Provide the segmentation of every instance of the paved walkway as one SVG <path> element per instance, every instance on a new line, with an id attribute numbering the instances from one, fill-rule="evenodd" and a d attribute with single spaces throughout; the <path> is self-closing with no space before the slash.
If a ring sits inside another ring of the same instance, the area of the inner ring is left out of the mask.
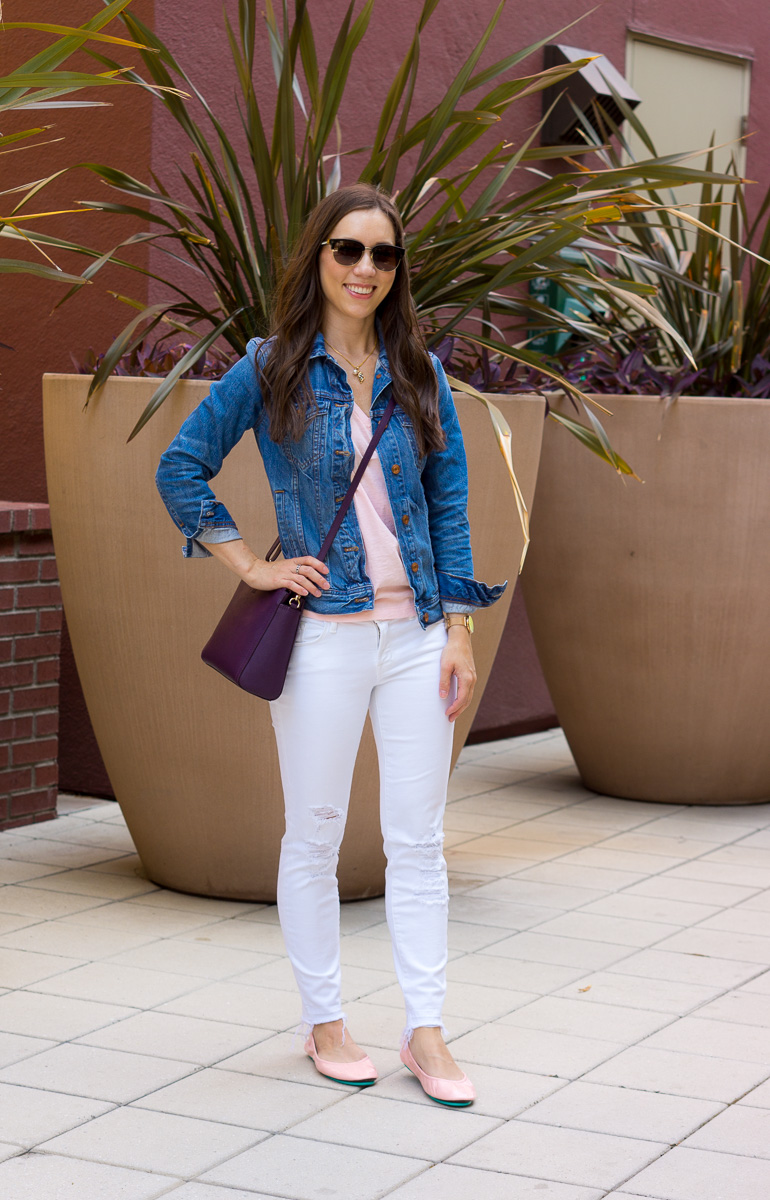
<path id="1" fill-rule="evenodd" d="M 453 778 L 446 827 L 452 886 L 448 1018 L 455 1053 L 475 1081 L 480 1098 L 471 1110 L 451 1111 L 430 1103 L 397 1059 L 402 1017 L 381 899 L 343 906 L 345 984 L 351 1026 L 382 1072 L 377 1087 L 357 1093 L 322 1079 L 291 1038 L 298 1006 L 273 907 L 195 898 L 147 883 L 116 805 L 64 797 L 57 821 L 0 834 L 0 1190 L 3 1200 L 264 1200 L 268 1197 L 319 1200 L 597 1200 L 601 1197 L 653 1197 L 665 1200 L 769 1200 L 770 1188 L 770 805 L 705 808 L 626 802 L 583 790 L 559 732 L 469 748 Z"/>

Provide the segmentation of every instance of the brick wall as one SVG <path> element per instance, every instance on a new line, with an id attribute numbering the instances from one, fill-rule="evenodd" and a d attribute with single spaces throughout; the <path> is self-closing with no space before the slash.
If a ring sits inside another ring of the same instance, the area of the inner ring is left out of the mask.
<path id="1" fill-rule="evenodd" d="M 48 505 L 0 502 L 0 830 L 53 818 L 56 814 L 58 737 L 59 657 L 62 615 Z"/>

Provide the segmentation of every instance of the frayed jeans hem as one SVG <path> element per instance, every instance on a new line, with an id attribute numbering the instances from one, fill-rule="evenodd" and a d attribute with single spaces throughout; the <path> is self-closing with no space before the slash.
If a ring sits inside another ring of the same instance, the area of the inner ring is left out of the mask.
<path id="1" fill-rule="evenodd" d="M 301 1023 L 303 1030 L 307 1034 L 311 1033 L 315 1025 L 330 1023 L 342 1020 L 343 1026 L 343 1037 L 344 1032 L 347 1027 L 347 1015 L 341 1010 L 334 1015 L 320 1014 L 313 1016 L 309 1016 L 303 1012 Z"/>
<path id="2" fill-rule="evenodd" d="M 440 1029 L 442 1034 L 445 1039 L 449 1037 L 449 1032 L 441 1019 L 419 1018 L 406 1025 L 402 1031 L 401 1042 L 402 1047 L 410 1043 L 416 1029 L 426 1027 L 436 1028 Z"/>

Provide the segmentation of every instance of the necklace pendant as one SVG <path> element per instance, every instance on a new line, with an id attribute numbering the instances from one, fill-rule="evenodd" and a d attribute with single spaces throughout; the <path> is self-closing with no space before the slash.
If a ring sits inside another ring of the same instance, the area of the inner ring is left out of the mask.
<path id="1" fill-rule="evenodd" d="M 353 374 L 358 378 L 359 382 L 364 383 L 365 381 L 365 377 L 363 373 L 360 369 L 356 370 L 354 369 Z"/>

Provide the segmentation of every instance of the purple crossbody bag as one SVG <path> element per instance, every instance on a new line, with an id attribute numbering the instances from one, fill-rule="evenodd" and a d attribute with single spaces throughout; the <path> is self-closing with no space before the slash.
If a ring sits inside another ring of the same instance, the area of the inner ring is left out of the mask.
<path id="1" fill-rule="evenodd" d="M 306 598 L 284 588 L 267 591 L 258 590 L 241 581 L 201 655 L 203 661 L 245 691 L 268 700 L 274 700 L 281 694 Z M 395 400 L 391 397 L 317 556 L 321 560 L 325 559 L 371 458 L 395 408 Z M 280 553 L 280 541 L 276 540 L 267 553 L 267 561 L 274 561 Z"/>

